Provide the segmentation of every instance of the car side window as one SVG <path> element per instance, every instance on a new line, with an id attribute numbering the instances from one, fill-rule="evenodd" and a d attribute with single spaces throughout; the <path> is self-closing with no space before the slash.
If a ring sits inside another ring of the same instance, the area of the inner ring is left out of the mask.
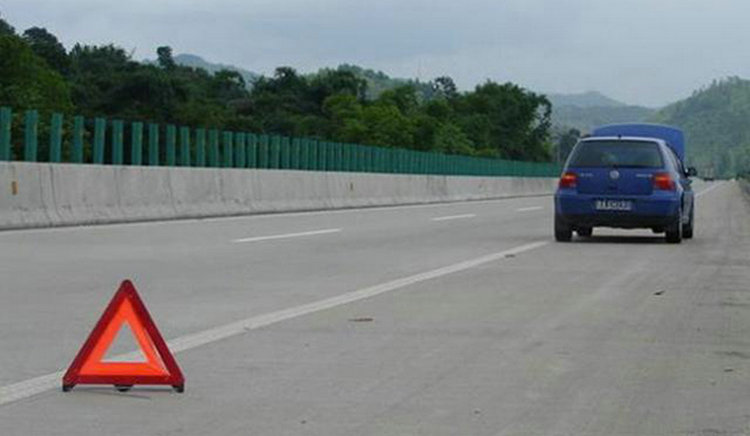
<path id="1" fill-rule="evenodd" d="M 685 173 L 685 172 L 681 162 L 674 152 L 671 147 L 668 146 L 667 148 L 669 151 L 669 156 L 673 163 L 674 163 L 675 167 L 682 177 Z"/>

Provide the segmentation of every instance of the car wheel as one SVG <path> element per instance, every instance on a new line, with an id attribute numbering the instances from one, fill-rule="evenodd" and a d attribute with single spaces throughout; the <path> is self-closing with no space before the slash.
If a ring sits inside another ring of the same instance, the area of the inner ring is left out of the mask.
<path id="1" fill-rule="evenodd" d="M 682 234 L 683 238 L 687 239 L 691 239 L 693 238 L 694 228 L 694 206 L 692 210 L 691 210 L 689 219 L 688 223 L 687 223 L 682 226 Z"/>
<path id="2" fill-rule="evenodd" d="M 677 244 L 682 242 L 683 235 L 682 232 L 683 228 L 682 223 L 682 212 L 681 209 L 678 213 L 678 218 L 676 218 L 673 224 L 666 228 L 666 241 L 669 243 L 673 243 Z"/>
<path id="3" fill-rule="evenodd" d="M 568 225 L 563 222 L 558 216 L 555 216 L 554 225 L 555 240 L 559 242 L 567 242 L 571 241 L 572 237 L 572 228 Z"/>
<path id="4" fill-rule="evenodd" d="M 581 227 L 576 230 L 577 234 L 582 237 L 591 237 L 593 233 L 593 228 L 591 227 Z"/>

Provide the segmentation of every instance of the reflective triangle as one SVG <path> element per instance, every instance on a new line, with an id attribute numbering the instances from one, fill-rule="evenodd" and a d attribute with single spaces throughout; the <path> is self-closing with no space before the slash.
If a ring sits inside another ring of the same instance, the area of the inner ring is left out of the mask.
<path id="1" fill-rule="evenodd" d="M 91 384 L 167 384 L 175 386 L 184 386 L 184 378 L 178 366 L 147 310 L 130 281 L 124 281 L 91 333 L 63 378 L 63 385 L 69 387 L 82 383 Z M 125 333 L 131 332 L 134 339 L 144 360 L 136 362 L 127 360 L 115 361 L 106 358 L 107 354 L 121 331 Z"/>

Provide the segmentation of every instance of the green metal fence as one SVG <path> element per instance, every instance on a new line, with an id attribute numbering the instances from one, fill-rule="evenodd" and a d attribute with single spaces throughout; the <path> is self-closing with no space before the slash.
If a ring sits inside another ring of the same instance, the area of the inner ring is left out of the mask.
<path id="1" fill-rule="evenodd" d="M 199 167 L 288 169 L 293 170 L 485 176 L 558 177 L 560 168 L 555 164 L 471 157 L 405 149 L 348 144 L 309 138 L 290 138 L 282 136 L 157 124 L 99 118 L 87 119 L 79 116 L 66 118 L 56 113 L 43 118 L 34 109 L 15 114 L 10 108 L 2 107 L 0 111 L 0 160 L 21 160 L 36 162 Z M 23 141 L 14 140 L 16 135 L 23 137 Z"/>

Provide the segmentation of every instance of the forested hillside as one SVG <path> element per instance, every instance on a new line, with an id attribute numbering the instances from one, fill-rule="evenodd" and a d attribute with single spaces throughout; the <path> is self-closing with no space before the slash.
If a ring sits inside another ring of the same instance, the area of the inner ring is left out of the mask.
<path id="1" fill-rule="evenodd" d="M 553 106 L 552 122 L 556 129 L 566 131 L 572 128 L 582 132 L 590 132 L 594 127 L 606 124 L 643 121 L 652 116 L 657 111 L 645 107 L 629 105 L 618 101 L 597 92 L 588 92 L 579 94 L 553 94 L 548 97 Z"/>
<path id="2" fill-rule="evenodd" d="M 190 54 L 179 54 L 173 57 L 176 64 L 183 66 L 203 69 L 212 74 L 225 70 L 238 72 L 243 78 L 247 84 L 250 84 L 259 77 L 259 74 L 231 65 L 229 65 L 214 63 L 208 61 L 199 56 Z M 158 61 L 152 61 L 155 63 Z"/>
<path id="3" fill-rule="evenodd" d="M 138 120 L 326 139 L 334 141 L 438 151 L 451 153 L 547 162 L 550 158 L 549 132 L 551 107 L 545 97 L 510 83 L 501 84 L 488 81 L 476 86 L 471 92 L 459 92 L 450 77 L 440 77 L 428 83 L 395 83 L 384 75 L 350 66 L 321 70 L 316 74 L 304 75 L 288 67 L 278 67 L 272 77 L 257 77 L 249 88 L 242 73 L 223 69 L 212 73 L 203 68 L 179 65 L 168 47 L 159 47 L 156 62 L 137 62 L 123 48 L 111 45 L 99 46 L 79 43 L 67 50 L 53 34 L 42 28 L 32 28 L 20 33 L 0 19 L 0 105 L 11 106 L 20 120 L 20 111 L 31 108 L 42 110 L 41 120 L 48 119 L 51 111 L 130 120 Z"/>
<path id="4" fill-rule="evenodd" d="M 637 106 L 595 107 L 561 106 L 553 106 L 553 112 L 552 121 L 555 126 L 563 126 L 575 128 L 583 132 L 590 132 L 594 127 L 607 124 L 644 121 L 653 116 L 656 111 L 648 108 Z"/>
<path id="5" fill-rule="evenodd" d="M 548 97 L 550 101 L 555 107 L 562 106 L 573 106 L 582 108 L 603 107 L 620 107 L 627 106 L 626 104 L 611 98 L 597 91 L 590 91 L 588 92 L 569 94 L 549 94 Z"/>
<path id="6" fill-rule="evenodd" d="M 685 130 L 688 142 L 688 160 L 702 172 L 722 177 L 730 177 L 750 171 L 750 81 L 734 77 L 715 82 L 703 89 L 696 91 L 691 97 L 668 106 L 653 117 L 653 121 L 677 126 Z"/>

